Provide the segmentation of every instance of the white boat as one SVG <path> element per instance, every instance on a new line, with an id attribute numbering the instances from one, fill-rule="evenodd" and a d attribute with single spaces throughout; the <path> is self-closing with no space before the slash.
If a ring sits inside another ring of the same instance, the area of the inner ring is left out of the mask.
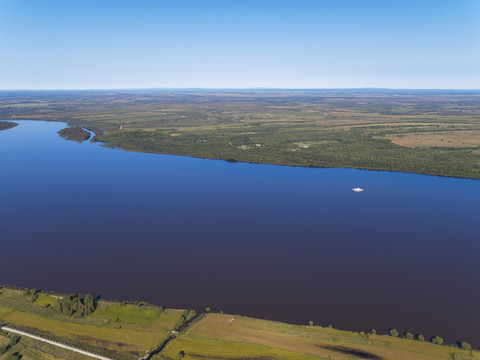
<path id="1" fill-rule="evenodd" d="M 363 192 L 364 190 L 364 189 L 358 187 L 351 189 L 355 192 Z"/>

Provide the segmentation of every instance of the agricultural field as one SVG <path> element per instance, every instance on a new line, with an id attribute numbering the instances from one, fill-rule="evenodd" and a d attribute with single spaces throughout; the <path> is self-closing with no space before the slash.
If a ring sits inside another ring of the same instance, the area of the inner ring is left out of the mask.
<path id="1" fill-rule="evenodd" d="M 80 360 L 91 360 L 91 357 L 77 353 L 27 337 L 20 337 L 19 341 L 0 356 L 0 360 L 18 359 L 19 358 L 25 360 L 59 360 L 63 359 Z M 6 332 L 0 332 L 0 346 L 7 346 L 15 335 L 11 335 Z"/>
<path id="2" fill-rule="evenodd" d="M 85 350 L 116 359 L 133 359 L 143 355 L 161 343 L 165 336 L 169 333 L 185 319 L 185 310 L 173 310 L 141 303 L 137 305 L 99 301 L 96 310 L 90 315 L 82 317 L 76 315 L 70 316 L 60 313 L 55 305 L 62 296 L 42 293 L 37 293 L 33 296 L 23 290 L 19 290 L 3 288 L 0 293 L 0 321 L 8 326 Z"/>
<path id="3" fill-rule="evenodd" d="M 327 359 L 343 360 L 358 359 L 385 360 L 471 360 L 480 359 L 480 352 L 474 350 L 466 343 L 446 345 L 411 334 L 398 334 L 382 335 L 372 329 L 367 332 L 356 332 L 337 330 L 330 327 L 317 326 L 312 323 L 306 326 L 295 325 L 234 315 L 211 313 L 196 315 L 194 311 L 168 309 L 139 302 L 131 304 L 99 300 L 91 314 L 85 316 L 67 315 L 59 311 L 59 304 L 66 299 L 84 299 L 65 295 L 48 294 L 32 290 L 4 288 L 0 292 L 0 325 L 6 326 L 112 359 L 185 360 L 294 360 Z M 0 330 L 0 360 L 14 359 L 49 360 L 64 359 L 85 360 L 87 356 L 22 335 Z"/>
<path id="4" fill-rule="evenodd" d="M 68 122 L 69 126 L 86 128 L 97 133 L 94 139 L 131 151 L 171 154 L 236 161 L 285 165 L 323 167 L 348 167 L 379 170 L 386 170 L 459 177 L 480 178 L 480 91 L 414 90 L 372 90 L 300 90 L 216 91 L 212 90 L 182 91 L 153 90 L 135 91 L 74 91 L 0 92 L 0 119 L 32 119 Z"/>
<path id="5" fill-rule="evenodd" d="M 398 134 L 390 134 L 385 136 L 385 138 L 390 140 L 397 145 L 414 148 L 417 147 L 442 147 L 477 148 L 480 146 L 480 130 L 465 130 L 457 129 L 459 130 L 442 132 L 443 131 L 433 132 L 412 133 Z"/>
<path id="6" fill-rule="evenodd" d="M 157 359 L 177 359 L 179 354 L 184 354 L 183 360 L 206 359 L 226 360 L 231 359 L 274 359 L 283 360 L 334 359 L 341 360 L 360 359 L 383 360 L 414 360 L 455 359 L 472 360 L 480 358 L 480 353 L 463 350 L 453 347 L 436 345 L 431 343 L 397 337 L 367 333 L 348 332 L 319 326 L 301 326 L 225 314 L 207 314 L 204 318 L 189 328 L 186 332 L 169 343 Z"/>

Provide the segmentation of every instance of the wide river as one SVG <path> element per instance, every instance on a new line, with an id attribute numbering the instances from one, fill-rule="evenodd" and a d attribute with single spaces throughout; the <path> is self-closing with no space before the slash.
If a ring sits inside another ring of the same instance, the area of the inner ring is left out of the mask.
<path id="1" fill-rule="evenodd" d="M 444 337 L 449 342 L 464 340 L 480 346 L 480 181 L 386 172 L 345 169 L 318 169 L 249 164 L 164 155 L 136 153 L 106 148 L 88 141 L 81 144 L 60 138 L 57 132 L 66 124 L 40 121 L 20 121 L 17 127 L 0 132 L 0 193 L 1 283 L 66 292 L 90 293 L 112 299 L 142 300 L 170 307 L 203 309 L 208 305 L 212 310 L 305 324 L 311 319 L 317 324 L 351 330 L 375 329 L 382 334 L 389 328 Z M 351 191 L 356 185 L 366 189 L 362 194 Z"/>

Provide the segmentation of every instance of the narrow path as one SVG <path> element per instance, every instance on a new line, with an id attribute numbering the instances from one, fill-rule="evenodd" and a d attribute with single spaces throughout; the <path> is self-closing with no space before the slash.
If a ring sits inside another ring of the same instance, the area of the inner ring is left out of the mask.
<path id="1" fill-rule="evenodd" d="M 189 329 L 189 327 L 193 322 L 201 320 L 205 315 L 204 313 L 200 313 L 202 314 L 198 314 L 189 320 L 184 323 L 177 331 L 172 330 L 170 333 L 163 341 L 159 346 L 152 351 L 145 357 L 139 360 L 151 360 L 153 356 L 154 356 L 162 352 L 169 342 L 173 340 L 181 333 L 186 333 Z"/>
<path id="2" fill-rule="evenodd" d="M 85 351 L 69 346 L 53 341 L 37 336 L 21 331 L 4 326 L 0 326 L 0 329 L 23 336 L 24 336 L 40 341 L 59 347 L 65 349 L 78 353 L 94 358 L 102 360 L 114 360 L 109 358 Z"/>
<path id="3" fill-rule="evenodd" d="M 203 313 L 196 317 L 195 320 L 196 322 L 192 325 L 194 326 L 189 326 L 186 328 L 185 329 L 185 334 L 187 334 L 197 326 L 201 321 L 198 320 L 203 320 L 201 319 L 206 318 L 210 315 L 208 314 Z M 190 325 L 193 323 L 193 319 L 192 322 L 188 325 Z"/>

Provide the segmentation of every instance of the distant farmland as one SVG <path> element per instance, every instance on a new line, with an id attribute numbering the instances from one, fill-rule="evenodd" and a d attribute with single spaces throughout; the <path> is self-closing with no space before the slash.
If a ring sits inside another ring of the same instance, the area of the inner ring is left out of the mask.
<path id="1" fill-rule="evenodd" d="M 67 122 L 72 126 L 83 126 L 97 133 L 96 139 L 132 151 L 182 155 L 225 160 L 300 166 L 348 167 L 473 178 L 480 178 L 480 91 L 362 90 L 325 90 L 293 91 L 289 90 L 239 91 L 146 91 L 76 91 L 0 92 L 0 119 L 35 119 Z"/>

